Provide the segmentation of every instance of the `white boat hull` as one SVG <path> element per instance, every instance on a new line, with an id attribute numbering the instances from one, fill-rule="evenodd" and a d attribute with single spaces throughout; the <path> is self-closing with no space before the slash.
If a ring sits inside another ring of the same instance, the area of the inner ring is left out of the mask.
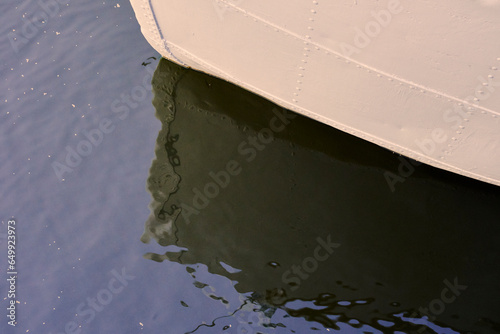
<path id="1" fill-rule="evenodd" d="M 222 0 L 193 0 L 189 2 L 170 0 L 131 0 L 143 33 L 152 46 L 163 56 L 182 65 L 206 72 L 234 83 L 260 95 L 282 106 L 421 162 L 500 186 L 500 24 L 500 0 L 471 0 L 416 1 L 400 0 L 360 1 Z"/>

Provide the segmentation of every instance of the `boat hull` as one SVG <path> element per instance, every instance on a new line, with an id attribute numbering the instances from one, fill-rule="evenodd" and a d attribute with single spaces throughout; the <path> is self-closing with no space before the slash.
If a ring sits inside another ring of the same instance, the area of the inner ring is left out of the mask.
<path id="1" fill-rule="evenodd" d="M 163 56 L 177 63 L 224 79 L 262 96 L 284 107 L 423 163 L 493 184 L 500 185 L 500 58 L 498 35 L 500 28 L 500 1 L 445 0 L 440 2 L 395 0 L 373 2 L 343 1 L 330 2 L 316 1 L 217 1 L 193 0 L 188 7 L 185 2 L 169 0 L 131 0 L 143 33 L 152 46 Z M 394 175 L 392 182 L 403 175 Z"/>

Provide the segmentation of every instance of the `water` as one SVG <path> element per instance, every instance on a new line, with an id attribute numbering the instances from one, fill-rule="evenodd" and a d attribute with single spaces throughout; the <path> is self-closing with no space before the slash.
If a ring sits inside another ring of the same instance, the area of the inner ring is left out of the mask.
<path id="1" fill-rule="evenodd" d="M 73 1 L 67 5 L 40 5 L 37 1 L 8 2 L 1 5 L 3 43 L 0 47 L 2 69 L 0 176 L 3 261 L 1 287 L 4 311 L 0 332 L 63 333 L 275 333 L 380 332 L 499 333 L 498 207 L 500 196 L 498 188 L 421 165 L 411 169 L 392 191 L 386 180 L 387 171 L 399 176 L 401 160 L 393 153 L 291 113 L 225 82 L 162 61 L 142 36 L 128 1 L 101 2 Z M 11 217 L 16 217 L 17 327 L 7 325 L 6 225 Z M 27 21 L 35 16 L 46 22 L 30 32 Z M 16 32 L 20 42 L 11 42 L 12 32 Z M 428 321 L 420 308 L 427 308 Z"/>

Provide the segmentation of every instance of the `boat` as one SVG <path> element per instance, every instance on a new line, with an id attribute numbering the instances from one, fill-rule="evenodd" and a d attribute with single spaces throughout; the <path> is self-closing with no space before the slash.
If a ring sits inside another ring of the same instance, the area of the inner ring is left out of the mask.
<path id="1" fill-rule="evenodd" d="M 410 159 L 402 158 L 399 173 L 385 174 L 391 189 L 409 176 L 405 163 L 416 161 L 495 185 L 500 185 L 500 45 L 500 0 L 458 0 L 428 1 L 390 0 L 369 1 L 355 0 L 321 1 L 259 0 L 193 0 L 189 2 L 169 0 L 130 0 L 145 38 L 162 56 L 176 63 L 223 79 L 259 95 L 283 107 L 383 147 Z"/>

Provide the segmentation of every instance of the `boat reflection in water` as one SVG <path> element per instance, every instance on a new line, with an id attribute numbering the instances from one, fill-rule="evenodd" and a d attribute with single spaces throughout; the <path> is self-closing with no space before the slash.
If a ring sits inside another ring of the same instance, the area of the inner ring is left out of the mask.
<path id="1" fill-rule="evenodd" d="M 499 331 L 498 314 L 500 272 L 498 267 L 500 226 L 498 218 L 500 195 L 498 188 L 423 165 L 417 166 L 391 152 L 322 124 L 280 108 L 270 102 L 223 81 L 161 60 L 153 78 L 154 106 L 162 124 L 147 186 L 152 195 L 151 215 L 146 223 L 142 242 L 149 242 L 152 237 L 162 246 L 174 245 L 183 248 L 161 254 L 148 253 L 144 257 L 157 261 L 175 261 L 185 265 L 194 276 L 197 263 L 206 265 L 210 273 L 225 276 L 236 282 L 234 288 L 248 299 L 241 304 L 250 303 L 268 318 L 267 327 L 286 326 L 273 323 L 273 312 L 284 310 L 291 319 L 304 319 L 324 326 L 320 331 L 351 328 L 369 328 L 383 332 L 470 332 L 485 333 Z"/>

